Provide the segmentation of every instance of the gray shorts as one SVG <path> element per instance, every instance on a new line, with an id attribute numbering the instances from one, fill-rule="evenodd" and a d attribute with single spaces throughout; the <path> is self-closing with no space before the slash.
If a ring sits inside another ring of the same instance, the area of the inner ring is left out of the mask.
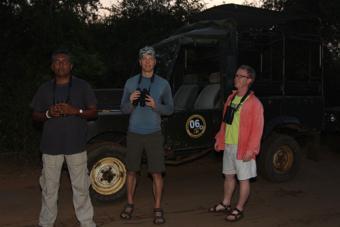
<path id="1" fill-rule="evenodd" d="M 245 162 L 242 160 L 237 160 L 237 145 L 235 145 L 225 144 L 225 149 L 223 155 L 223 171 L 222 169 L 223 174 L 230 175 L 237 175 L 238 180 L 246 180 L 257 176 L 256 171 L 256 161 L 252 159 L 252 160 Z"/>
<path id="2" fill-rule="evenodd" d="M 153 173 L 160 173 L 165 171 L 165 162 L 163 145 L 164 139 L 161 131 L 149 134 L 140 134 L 128 132 L 127 137 L 127 147 L 126 162 L 128 171 L 136 172 L 140 171 L 141 162 L 142 158 L 143 151 L 145 151 L 147 160 L 148 168 L 148 172 Z"/>

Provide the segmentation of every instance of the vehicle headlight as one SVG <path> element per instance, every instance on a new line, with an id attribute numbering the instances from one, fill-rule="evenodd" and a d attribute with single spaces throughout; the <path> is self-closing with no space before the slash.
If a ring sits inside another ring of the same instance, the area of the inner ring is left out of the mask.
<path id="1" fill-rule="evenodd" d="M 335 114 L 331 113 L 330 115 L 329 113 L 329 121 L 333 123 L 336 121 L 336 117 Z"/>

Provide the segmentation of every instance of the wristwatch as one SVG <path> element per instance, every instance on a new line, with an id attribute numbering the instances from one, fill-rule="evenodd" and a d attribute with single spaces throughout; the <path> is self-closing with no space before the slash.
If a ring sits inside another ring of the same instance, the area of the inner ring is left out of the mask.
<path id="1" fill-rule="evenodd" d="M 79 114 L 82 115 L 84 111 L 82 110 L 84 109 L 79 109 Z"/>
<path id="2" fill-rule="evenodd" d="M 52 118 L 49 114 L 49 110 L 48 109 L 45 113 L 45 115 L 47 119 L 51 119 Z"/>

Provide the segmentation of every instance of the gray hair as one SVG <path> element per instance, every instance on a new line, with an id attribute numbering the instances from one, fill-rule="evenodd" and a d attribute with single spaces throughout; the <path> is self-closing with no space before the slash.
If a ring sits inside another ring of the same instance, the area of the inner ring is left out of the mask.
<path id="1" fill-rule="evenodd" d="M 242 65 L 237 69 L 242 69 L 247 71 L 247 73 L 252 80 L 252 84 L 255 80 L 256 78 L 256 72 L 254 68 L 248 65 Z"/>

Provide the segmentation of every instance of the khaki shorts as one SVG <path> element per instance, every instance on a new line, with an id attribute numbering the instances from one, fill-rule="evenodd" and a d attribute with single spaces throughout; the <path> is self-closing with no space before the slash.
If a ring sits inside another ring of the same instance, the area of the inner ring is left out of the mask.
<path id="1" fill-rule="evenodd" d="M 126 162 L 128 171 L 136 172 L 140 171 L 141 162 L 143 153 L 145 150 L 147 160 L 148 168 L 148 172 L 153 173 L 160 173 L 165 171 L 165 162 L 163 144 L 164 139 L 161 131 L 149 134 L 140 134 L 128 132 L 127 137 L 127 147 Z"/>
<path id="2" fill-rule="evenodd" d="M 245 180 L 256 177 L 257 176 L 256 171 L 256 161 L 253 159 L 249 161 L 245 162 L 242 160 L 237 160 L 237 145 L 235 145 L 225 144 L 225 149 L 223 155 L 223 171 L 222 169 L 223 174 L 230 175 L 237 175 L 238 180 Z"/>

